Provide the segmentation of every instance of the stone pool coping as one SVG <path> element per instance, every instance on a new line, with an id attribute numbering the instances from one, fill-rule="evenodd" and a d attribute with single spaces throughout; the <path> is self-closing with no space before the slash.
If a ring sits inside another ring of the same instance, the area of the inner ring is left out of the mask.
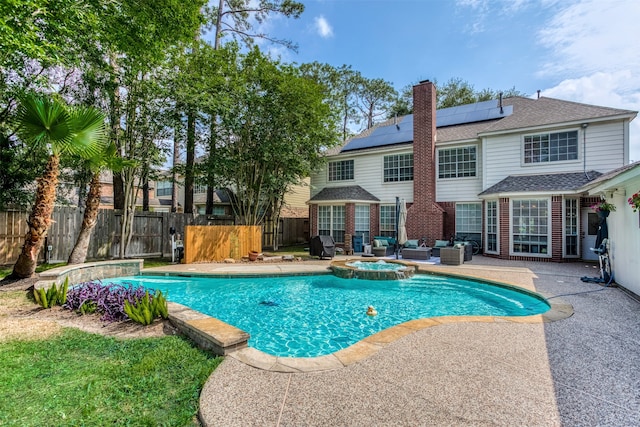
<path id="1" fill-rule="evenodd" d="M 544 294 L 521 286 L 467 274 L 462 274 L 428 266 L 420 266 L 418 274 L 435 274 L 474 280 L 516 290 L 544 298 L 551 308 L 545 313 L 531 316 L 450 316 L 416 319 L 393 326 L 368 337 L 346 348 L 328 355 L 305 358 L 282 357 L 270 355 L 247 345 L 249 334 L 241 329 L 177 303 L 168 302 L 170 322 L 202 348 L 218 355 L 228 356 L 259 369 L 276 372 L 298 373 L 334 370 L 353 364 L 372 356 L 388 345 L 405 336 L 423 329 L 446 324 L 475 322 L 488 323 L 544 323 L 565 319 L 573 315 L 573 307 L 559 299 L 549 300 Z M 132 275 L 194 277 L 247 277 L 318 274 L 332 274 L 326 265 L 313 268 L 306 266 L 272 266 L 253 271 L 244 270 L 240 272 L 222 268 L 212 271 L 187 271 L 169 266 L 142 271 L 143 259 L 130 260 L 119 260 L 89 263 L 60 267 L 43 272 L 34 287 L 47 288 L 53 283 L 62 284 L 67 276 L 72 284 L 85 281 Z"/>
<path id="2" fill-rule="evenodd" d="M 393 326 L 368 337 L 346 348 L 331 354 L 315 357 L 301 358 L 274 356 L 248 346 L 246 341 L 242 342 L 244 336 L 248 340 L 249 334 L 222 321 L 175 303 L 187 320 L 187 330 L 181 329 L 201 346 L 212 350 L 226 342 L 229 347 L 224 354 L 250 366 L 267 371 L 286 373 L 304 373 L 339 369 L 356 363 L 370 357 L 388 345 L 405 336 L 423 329 L 441 325 L 456 323 L 546 323 L 569 318 L 574 314 L 573 307 L 559 299 L 550 300 L 542 293 L 529 289 L 525 286 L 512 284 L 467 274 L 461 274 L 421 265 L 418 274 L 434 274 L 473 280 L 498 286 L 517 290 L 533 296 L 542 297 L 550 305 L 550 309 L 542 314 L 527 316 L 450 316 L 416 319 Z M 285 272 L 264 271 L 260 273 L 243 271 L 236 274 L 231 273 L 227 270 L 218 272 L 192 272 L 144 271 L 142 275 L 158 275 L 210 277 L 255 276 L 326 274 L 331 272 L 326 267 L 314 273 L 308 270 L 296 273 L 288 268 Z M 170 306 L 170 319 L 173 312 Z"/>

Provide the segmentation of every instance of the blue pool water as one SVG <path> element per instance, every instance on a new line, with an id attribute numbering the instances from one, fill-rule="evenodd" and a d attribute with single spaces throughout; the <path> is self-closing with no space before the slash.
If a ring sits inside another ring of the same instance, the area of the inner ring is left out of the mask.
<path id="1" fill-rule="evenodd" d="M 385 262 L 384 260 L 380 260 L 376 262 L 362 261 L 347 262 L 346 265 L 352 267 L 362 270 L 377 271 L 393 271 L 397 270 L 406 269 L 407 267 L 405 264 Z"/>
<path id="2" fill-rule="evenodd" d="M 331 275 L 243 278 L 216 278 L 143 276 L 109 279 L 110 282 L 140 285 L 161 290 L 168 295 L 168 300 L 182 304 L 231 324 L 250 334 L 249 345 L 266 353 L 278 356 L 311 357 L 329 354 L 349 346 L 377 332 L 412 319 L 442 316 L 475 315 L 498 316 L 523 316 L 543 313 L 550 308 L 546 302 L 531 295 L 511 289 L 467 280 L 439 276 L 417 275 L 410 279 L 389 281 L 352 279 L 344 279 Z M 366 316 L 367 306 L 374 306 L 378 316 Z"/>

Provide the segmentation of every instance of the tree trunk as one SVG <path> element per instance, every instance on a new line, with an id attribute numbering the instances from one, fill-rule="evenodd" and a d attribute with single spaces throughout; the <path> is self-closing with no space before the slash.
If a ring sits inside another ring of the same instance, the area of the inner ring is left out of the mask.
<path id="1" fill-rule="evenodd" d="M 100 172 L 94 174 L 91 181 L 89 191 L 86 202 L 82 225 L 74 247 L 68 259 L 68 264 L 79 264 L 84 263 L 86 259 L 92 231 L 96 225 L 101 192 Z"/>
<path id="2" fill-rule="evenodd" d="M 145 175 L 143 185 L 143 190 L 142 188 L 143 193 L 142 210 L 142 211 L 147 212 L 149 212 L 149 182 L 148 177 L 149 176 Z"/>
<path id="3" fill-rule="evenodd" d="M 187 122 L 187 133 L 186 156 L 186 161 L 185 182 L 184 189 L 185 193 L 184 204 L 184 212 L 188 214 L 193 214 L 194 198 L 193 200 L 194 181 L 195 144 L 196 122 L 195 112 L 191 108 L 188 113 Z"/>
<path id="4" fill-rule="evenodd" d="M 21 252 L 13 268 L 12 277 L 17 278 L 27 278 L 32 276 L 35 272 L 38 259 L 38 255 L 43 245 L 45 236 L 52 221 L 51 218 L 54 207 L 59 173 L 59 167 L 60 159 L 58 155 L 51 155 L 47 163 L 44 173 L 37 181 L 36 197 L 33 208 L 28 220 L 28 224 L 29 228 L 25 236 L 25 241 Z"/>
<path id="5" fill-rule="evenodd" d="M 178 179 L 178 175 L 175 168 L 178 166 L 180 158 L 179 155 L 179 125 L 180 121 L 178 119 L 174 132 L 173 156 L 172 165 L 172 187 L 171 212 L 175 214 L 178 210 Z"/>
<path id="6" fill-rule="evenodd" d="M 209 155 L 207 161 L 208 164 L 207 169 L 207 179 L 206 202 L 205 213 L 209 215 L 213 214 L 214 195 L 215 183 L 215 175 L 214 171 L 216 148 L 216 117 L 213 113 L 211 116 L 209 148 Z"/>

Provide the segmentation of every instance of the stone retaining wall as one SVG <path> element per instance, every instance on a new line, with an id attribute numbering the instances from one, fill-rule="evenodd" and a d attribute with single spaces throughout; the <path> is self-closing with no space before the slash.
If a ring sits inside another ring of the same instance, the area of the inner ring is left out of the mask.
<path id="1" fill-rule="evenodd" d="M 39 281 L 34 284 L 35 289 L 44 288 L 46 289 L 54 283 L 57 285 L 62 285 L 68 276 L 70 285 L 95 280 L 101 280 L 109 278 L 127 276 L 134 276 L 138 275 L 143 267 L 143 259 L 132 259 L 130 260 L 116 260 L 96 262 L 64 266 L 45 271 L 39 274 Z"/>

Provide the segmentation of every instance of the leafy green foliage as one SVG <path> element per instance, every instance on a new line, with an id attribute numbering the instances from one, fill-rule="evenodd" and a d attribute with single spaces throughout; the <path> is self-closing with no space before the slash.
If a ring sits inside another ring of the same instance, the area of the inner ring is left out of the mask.
<path id="1" fill-rule="evenodd" d="M 265 216 L 279 211 L 279 204 L 287 190 L 323 164 L 322 150 L 334 146 L 338 141 L 338 133 L 330 108 L 324 101 L 322 86 L 301 75 L 297 68 L 271 60 L 256 48 L 245 55 L 238 55 L 226 81 L 224 101 L 218 112 L 219 121 L 216 127 L 219 145 L 216 149 L 215 165 L 219 176 L 224 178 L 223 186 L 235 190 L 235 212 L 244 224 L 256 225 L 261 224 Z"/>
<path id="2" fill-rule="evenodd" d="M 148 325 L 152 323 L 155 318 L 160 317 L 164 319 L 168 319 L 168 313 L 167 302 L 161 291 L 156 291 L 153 297 L 150 296 L 149 291 L 146 291 L 144 296 L 141 298 L 136 300 L 132 303 L 127 300 L 124 301 L 124 311 L 130 319 L 143 325 Z"/>
<path id="3" fill-rule="evenodd" d="M 59 289 L 54 282 L 46 291 L 44 288 L 34 289 L 33 293 L 36 303 L 45 308 L 51 308 L 56 305 L 64 305 L 67 300 L 67 296 L 69 280 L 67 276 L 64 283 Z"/>
<path id="4" fill-rule="evenodd" d="M 105 337 L 66 328 L 60 336 L 42 341 L 8 341 L 0 346 L 0 413 L 0 425 L 28 427 L 49 425 L 62 426 L 90 425 L 94 426 L 113 425 L 166 425 L 179 426 L 192 425 L 198 410 L 198 400 L 203 384 L 223 358 L 214 358 L 192 346 L 190 342 L 177 336 L 148 339 L 124 340 Z"/>

